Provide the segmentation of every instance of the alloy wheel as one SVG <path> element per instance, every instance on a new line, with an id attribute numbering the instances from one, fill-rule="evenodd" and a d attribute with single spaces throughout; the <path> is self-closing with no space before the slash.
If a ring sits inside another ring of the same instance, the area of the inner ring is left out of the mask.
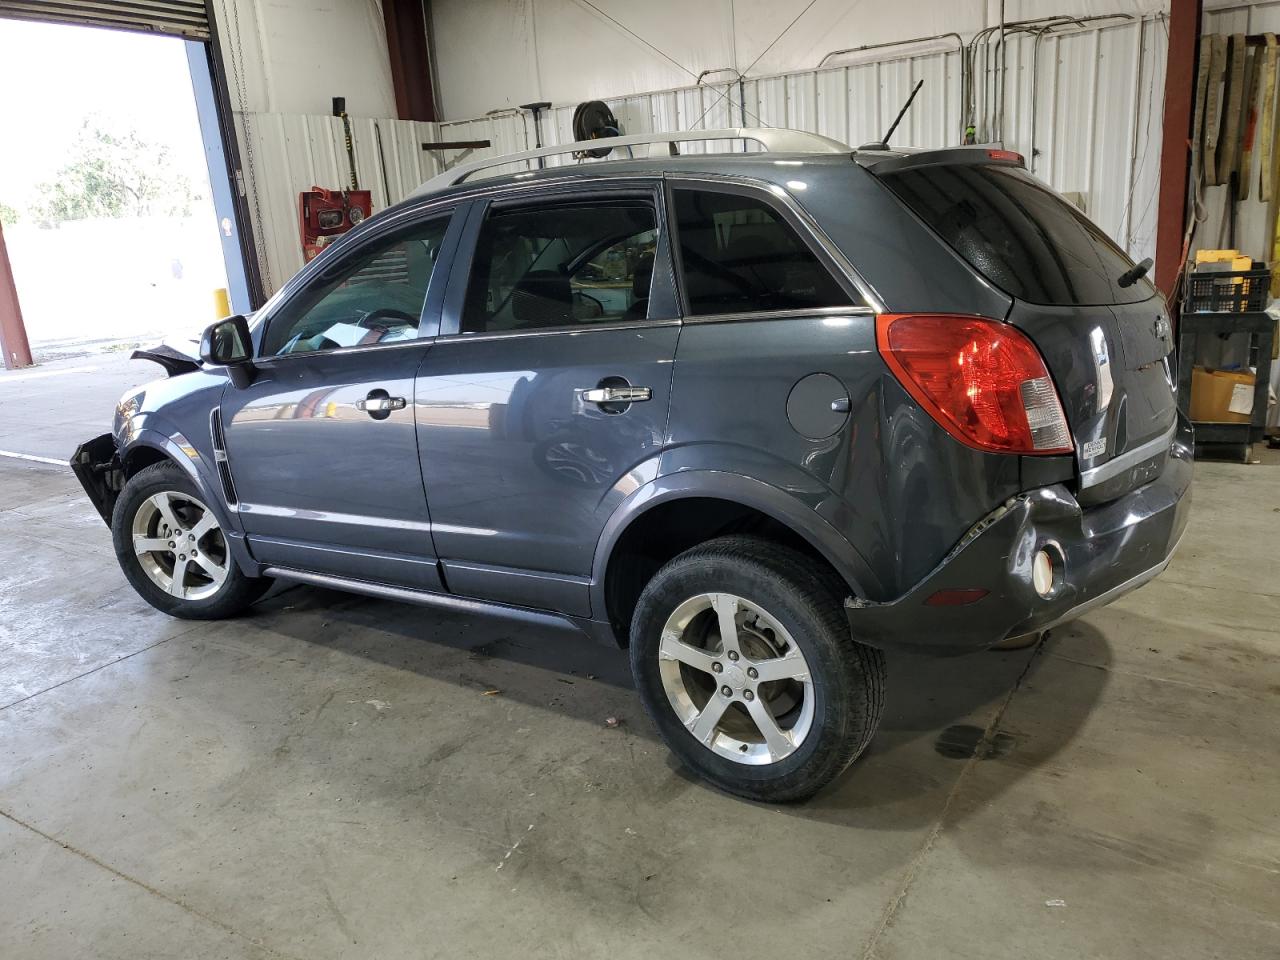
<path id="1" fill-rule="evenodd" d="M 169 595 L 188 601 L 205 599 L 217 593 L 227 579 L 230 561 L 224 536 L 212 512 L 198 498 L 176 491 L 163 491 L 149 497 L 138 506 L 131 527 L 133 547 L 142 570 L 153 583 Z"/>
<path id="2" fill-rule="evenodd" d="M 718 755 L 739 763 L 755 765 L 775 763 L 794 753 L 810 733 L 815 715 L 813 682 L 806 658 L 792 637 L 776 618 L 752 601 L 729 593 L 702 593 L 683 602 L 672 613 L 663 627 L 658 654 L 663 689 L 678 718 L 698 741 Z"/>

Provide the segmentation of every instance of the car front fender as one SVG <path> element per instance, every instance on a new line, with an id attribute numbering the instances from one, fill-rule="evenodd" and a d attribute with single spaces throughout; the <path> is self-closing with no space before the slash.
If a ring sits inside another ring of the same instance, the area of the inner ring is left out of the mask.
<path id="1" fill-rule="evenodd" d="M 154 450 L 177 465 L 195 486 L 202 500 L 215 515 L 226 538 L 228 549 L 243 572 L 250 576 L 260 576 L 260 566 L 250 553 L 246 545 L 238 512 L 228 507 L 211 457 L 204 454 L 182 434 L 154 414 L 139 414 L 125 423 L 120 432 L 117 444 L 121 463 L 128 465 L 131 455 L 143 450 Z"/>

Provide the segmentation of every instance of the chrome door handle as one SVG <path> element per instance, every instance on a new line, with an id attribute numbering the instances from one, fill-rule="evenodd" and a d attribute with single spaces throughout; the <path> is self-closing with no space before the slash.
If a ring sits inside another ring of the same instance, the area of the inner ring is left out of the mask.
<path id="1" fill-rule="evenodd" d="M 653 395 L 650 387 L 625 386 L 611 387 L 586 388 L 577 391 L 584 401 L 592 403 L 627 403 L 649 401 Z"/>
<path id="2" fill-rule="evenodd" d="M 366 412 L 373 413 L 404 409 L 408 403 L 404 397 L 371 397 L 366 399 L 358 400 L 354 404 L 356 409 Z"/>

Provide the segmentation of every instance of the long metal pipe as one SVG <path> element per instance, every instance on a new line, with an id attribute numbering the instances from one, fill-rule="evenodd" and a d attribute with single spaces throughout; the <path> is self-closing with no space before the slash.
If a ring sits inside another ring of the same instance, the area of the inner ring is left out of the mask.
<path id="1" fill-rule="evenodd" d="M 739 91 L 740 123 L 742 127 L 747 127 L 747 113 L 745 105 L 745 75 L 733 67 L 726 67 L 722 68 L 714 68 L 701 71 L 697 76 L 694 86 L 700 86 L 706 76 L 727 71 L 735 75 Z M 746 153 L 747 147 L 744 141 L 743 149 Z"/>
<path id="2" fill-rule="evenodd" d="M 902 46 L 952 38 L 956 39 L 958 52 L 962 52 L 964 48 L 964 41 L 960 34 L 952 31 L 931 36 L 863 45 L 856 47 L 838 49 L 829 52 L 820 59 L 815 69 L 823 67 L 830 58 L 841 55 L 891 47 Z"/>
<path id="3" fill-rule="evenodd" d="M 1007 52 L 1002 53 L 1007 36 L 1016 33 L 1036 34 L 1038 55 L 1038 41 L 1045 33 L 1056 32 L 1065 27 L 1081 27 L 1089 23 L 1107 20 L 1117 20 L 1131 22 L 1137 18 L 1130 14 L 1106 14 L 1080 17 L 1059 15 L 1015 21 L 1005 21 L 979 31 L 968 41 L 968 70 L 971 76 L 969 87 L 971 93 L 976 87 L 977 49 L 980 44 L 984 48 L 983 71 L 984 99 L 988 92 L 988 78 L 991 79 L 990 98 L 984 105 L 984 123 L 990 121 L 986 132 L 989 139 L 1003 138 L 1004 103 L 1006 83 L 1001 83 L 1007 70 Z M 976 125 L 976 102 L 971 98 L 967 106 L 968 122 Z M 1038 71 L 1038 59 L 1033 59 L 1033 71 Z M 1032 106 L 1033 116 L 1037 105 L 1033 96 Z"/>
<path id="4" fill-rule="evenodd" d="M 968 42 L 968 69 L 973 79 L 969 86 L 971 93 L 976 87 L 977 49 L 980 44 L 984 49 L 984 97 L 988 91 L 987 79 L 991 77 L 990 100 L 984 107 L 984 120 L 990 119 L 993 127 L 986 132 L 994 134 L 996 122 L 1002 113 L 1003 97 L 998 71 L 1002 62 L 999 51 L 1005 36 L 1014 33 L 1036 33 L 1038 29 L 1027 29 L 1044 27 L 1048 33 L 1066 26 L 1079 27 L 1091 22 L 1110 20 L 1133 21 L 1135 17 L 1129 14 L 1109 14 L 1078 17 L 1058 15 L 1023 20 L 1007 21 L 984 28 L 976 33 Z M 969 122 L 975 122 L 976 101 L 971 97 L 967 107 Z M 996 44 L 996 53 L 992 52 L 992 43 Z"/>

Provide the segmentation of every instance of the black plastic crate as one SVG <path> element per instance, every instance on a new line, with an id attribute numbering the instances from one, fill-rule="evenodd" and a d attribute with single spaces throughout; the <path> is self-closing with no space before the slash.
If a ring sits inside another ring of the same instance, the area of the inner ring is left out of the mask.
<path id="1" fill-rule="evenodd" d="M 1265 310 L 1269 299 L 1271 272 L 1267 269 L 1228 272 L 1193 271 L 1188 274 L 1188 286 L 1184 309 L 1194 313 L 1217 312 L 1261 312 Z"/>

